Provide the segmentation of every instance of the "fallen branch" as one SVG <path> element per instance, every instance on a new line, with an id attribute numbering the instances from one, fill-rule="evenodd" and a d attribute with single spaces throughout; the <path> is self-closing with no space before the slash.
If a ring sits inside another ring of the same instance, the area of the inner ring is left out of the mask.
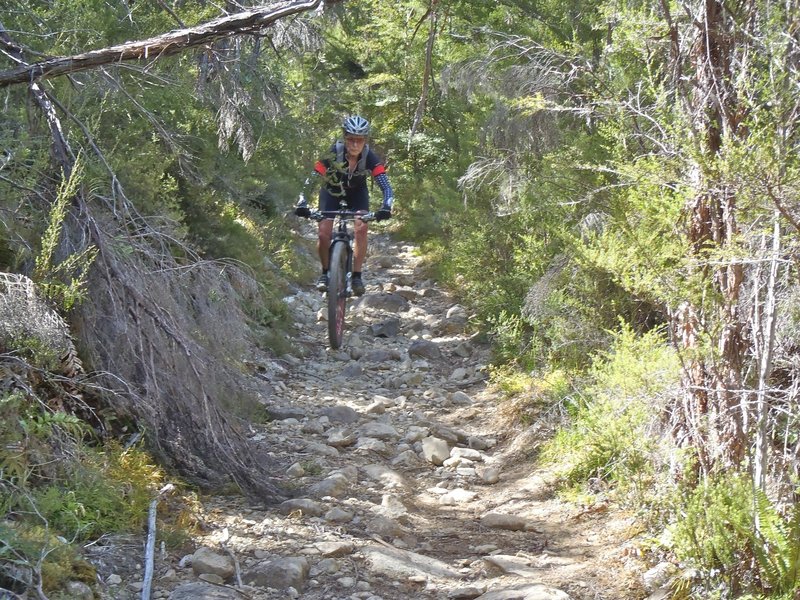
<path id="1" fill-rule="evenodd" d="M 159 490 L 158 494 L 152 501 L 149 508 L 148 519 L 148 533 L 146 545 L 145 560 L 145 572 L 141 598 L 147 600 L 151 599 L 151 590 L 154 568 L 154 556 L 156 536 L 156 521 L 157 505 L 162 496 L 176 488 L 173 484 L 167 484 Z"/>
<path id="2" fill-rule="evenodd" d="M 234 564 L 236 585 L 240 589 L 243 585 L 241 574 L 241 570 L 239 562 L 236 556 L 233 551 L 228 548 L 225 542 L 221 541 L 220 546 L 228 555 L 232 560 Z"/>
<path id="3" fill-rule="evenodd" d="M 281 18 L 318 8 L 322 0 L 296 0 L 258 8 L 219 18 L 194 27 L 175 30 L 149 39 L 130 42 L 66 57 L 57 57 L 30 64 L 21 64 L 14 68 L 0 72 L 0 88 L 15 84 L 30 83 L 38 79 L 59 76 L 118 62 L 138 60 L 151 60 L 179 53 L 186 49 L 204 45 L 226 36 L 258 33 Z M 18 48 L 11 45 L 10 49 L 19 52 Z M 0 33 L 5 31 L 0 24 Z"/>

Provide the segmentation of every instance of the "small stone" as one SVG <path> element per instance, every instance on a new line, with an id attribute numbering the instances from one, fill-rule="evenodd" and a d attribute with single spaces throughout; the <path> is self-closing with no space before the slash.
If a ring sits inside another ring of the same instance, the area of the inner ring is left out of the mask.
<path id="1" fill-rule="evenodd" d="M 81 581 L 69 581 L 66 585 L 66 590 L 72 600 L 94 600 L 94 594 L 90 586 Z"/>
<path id="2" fill-rule="evenodd" d="M 354 517 L 353 513 L 345 510 L 338 507 L 334 507 L 325 513 L 324 518 L 326 522 L 333 523 L 347 523 L 352 521 Z"/>
<path id="3" fill-rule="evenodd" d="M 528 520 L 518 516 L 499 513 L 488 513 L 481 518 L 481 522 L 484 526 L 496 529 L 500 529 L 516 531 L 524 530 Z"/>
<path id="4" fill-rule="evenodd" d="M 500 481 L 500 473 L 498 468 L 494 467 L 488 467 L 480 473 L 481 478 L 485 483 L 490 484 L 494 484 Z"/>
<path id="5" fill-rule="evenodd" d="M 300 463 L 295 463 L 287 469 L 287 475 L 291 477 L 301 477 L 305 474 L 305 470 Z"/>
<path id="6" fill-rule="evenodd" d="M 321 516 L 324 512 L 324 506 L 320 503 L 307 498 L 298 498 L 285 501 L 279 505 L 279 511 L 283 514 L 289 514 L 299 512 L 303 515 L 312 516 Z"/>
<path id="7" fill-rule="evenodd" d="M 209 574 L 214 574 L 220 576 L 223 581 L 233 575 L 235 569 L 233 560 L 228 556 L 217 553 L 206 547 L 201 547 L 194 553 L 192 561 L 192 569 L 196 575 Z"/>
<path id="8" fill-rule="evenodd" d="M 662 561 L 644 573 L 642 576 L 643 583 L 646 591 L 650 592 L 654 591 L 666 583 L 678 570 L 674 564 L 664 561 Z"/>
<path id="9" fill-rule="evenodd" d="M 422 440 L 423 455 L 426 461 L 430 462 L 436 465 L 442 465 L 447 458 L 449 458 L 450 453 L 450 449 L 447 442 L 442 439 L 434 437 L 427 437 Z"/>
<path id="10" fill-rule="evenodd" d="M 345 556 L 350 554 L 355 550 L 355 545 L 351 542 L 320 542 L 314 545 L 319 550 L 323 557 L 327 557 L 328 558 Z"/>

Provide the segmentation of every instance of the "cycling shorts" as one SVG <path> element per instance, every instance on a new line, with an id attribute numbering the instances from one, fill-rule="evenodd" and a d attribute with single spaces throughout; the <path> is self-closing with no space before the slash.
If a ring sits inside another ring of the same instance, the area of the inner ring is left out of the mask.
<path id="1" fill-rule="evenodd" d="M 347 204 L 347 209 L 354 211 L 369 211 L 369 195 L 365 185 L 364 190 L 350 190 L 344 198 Z M 319 198 L 319 211 L 336 211 L 340 209 L 340 198 L 330 194 L 326 188 L 321 188 Z"/>

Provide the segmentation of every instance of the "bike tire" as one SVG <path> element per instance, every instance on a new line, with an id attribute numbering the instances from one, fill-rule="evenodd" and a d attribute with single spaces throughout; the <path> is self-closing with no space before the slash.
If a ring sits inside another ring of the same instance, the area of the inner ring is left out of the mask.
<path id="1" fill-rule="evenodd" d="M 346 243 L 335 243 L 331 250 L 329 266 L 328 303 L 328 335 L 331 348 L 336 349 L 341 347 L 344 335 L 344 329 L 347 294 L 347 265 L 348 255 Z"/>

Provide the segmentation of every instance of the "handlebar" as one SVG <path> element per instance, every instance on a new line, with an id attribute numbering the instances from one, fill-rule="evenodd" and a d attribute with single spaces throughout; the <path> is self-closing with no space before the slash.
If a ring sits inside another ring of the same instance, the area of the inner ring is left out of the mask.
<path id="1" fill-rule="evenodd" d="M 348 220 L 353 220 L 358 219 L 364 222 L 368 222 L 377 220 L 374 212 L 363 213 L 349 210 L 326 211 L 312 210 L 308 218 L 317 221 L 321 221 L 327 219 L 333 219 L 338 218 Z"/>

